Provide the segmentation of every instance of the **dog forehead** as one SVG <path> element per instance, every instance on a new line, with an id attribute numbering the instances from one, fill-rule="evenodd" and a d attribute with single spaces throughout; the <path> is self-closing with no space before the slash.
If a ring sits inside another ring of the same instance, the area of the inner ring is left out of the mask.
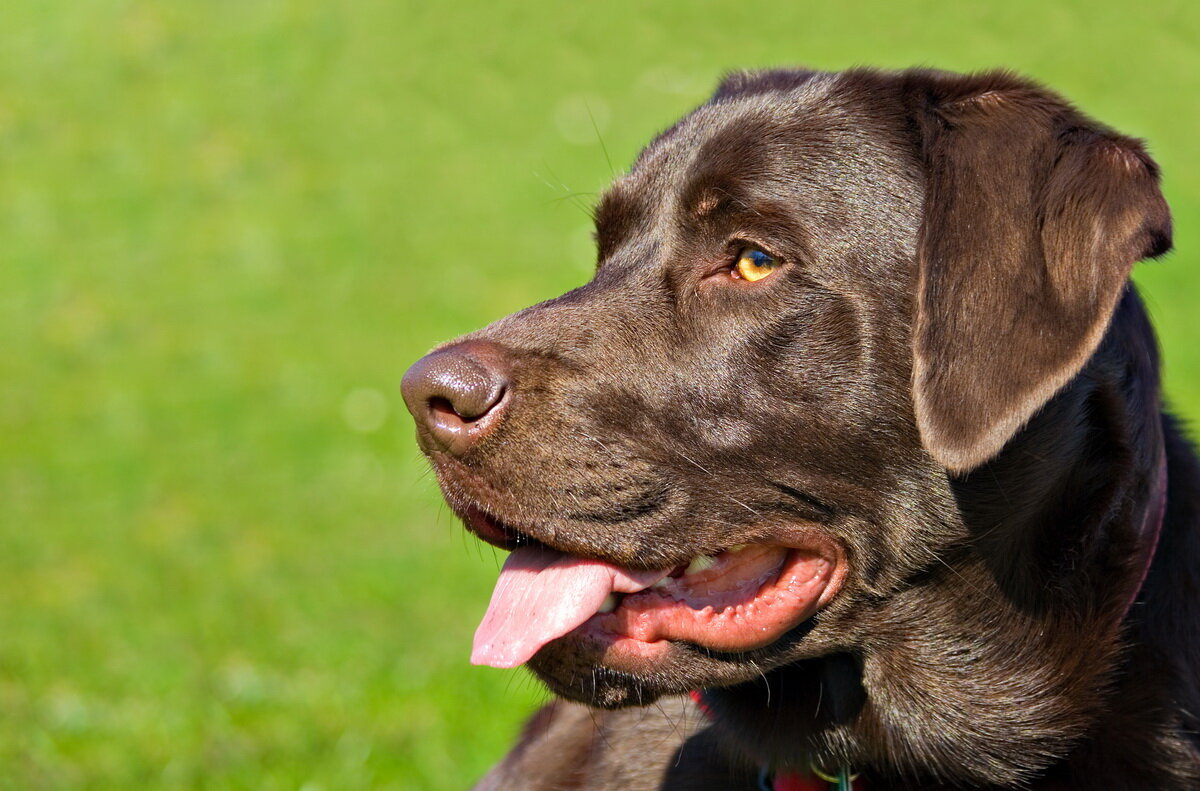
<path id="1" fill-rule="evenodd" d="M 766 154 L 785 146 L 793 149 L 809 135 L 818 141 L 837 128 L 851 111 L 842 97 L 838 97 L 838 75 L 821 73 L 802 85 L 785 92 L 777 91 L 724 96 L 697 108 L 654 139 L 641 153 L 628 174 L 614 182 L 605 198 L 623 201 L 636 192 L 659 196 L 660 200 L 685 195 L 690 184 L 719 174 L 749 178 L 760 175 L 768 165 Z"/>
<path id="2" fill-rule="evenodd" d="M 808 208 L 813 215 L 830 216 L 863 213 L 865 206 L 888 206 L 897 211 L 915 211 L 915 200 L 894 200 L 897 193 L 916 198 L 920 192 L 902 127 L 858 83 L 842 74 L 817 74 L 801 85 L 785 90 L 719 94 L 717 98 L 689 113 L 648 145 L 628 174 L 616 180 L 597 205 L 596 222 L 602 258 L 632 238 L 654 239 L 659 249 L 671 249 L 683 227 L 679 220 L 712 212 L 727 197 L 746 207 L 761 199 Z"/>

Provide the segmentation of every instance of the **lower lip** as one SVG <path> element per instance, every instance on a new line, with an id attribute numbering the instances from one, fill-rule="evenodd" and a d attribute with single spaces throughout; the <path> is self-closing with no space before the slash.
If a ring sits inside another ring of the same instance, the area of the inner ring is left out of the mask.
<path id="1" fill-rule="evenodd" d="M 514 536 L 497 525 L 494 519 L 479 507 L 472 505 L 467 507 L 461 515 L 461 519 L 470 530 L 486 542 L 505 549 L 511 549 L 515 542 Z"/>
<path id="2" fill-rule="evenodd" d="M 615 664 L 624 661 L 633 660 L 647 662 L 656 662 L 661 660 L 671 651 L 672 643 L 667 640 L 657 640 L 649 642 L 629 637 L 615 635 L 597 628 L 593 629 L 585 624 L 578 632 L 580 636 L 602 645 L 604 651 L 602 661 Z"/>

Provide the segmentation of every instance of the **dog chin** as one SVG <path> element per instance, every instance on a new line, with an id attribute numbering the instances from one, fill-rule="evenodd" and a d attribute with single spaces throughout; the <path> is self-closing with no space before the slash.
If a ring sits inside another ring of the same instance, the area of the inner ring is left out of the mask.
<path id="1" fill-rule="evenodd" d="M 762 665 L 736 655 L 722 655 L 686 644 L 669 641 L 645 643 L 623 639 L 598 639 L 595 635 L 571 634 L 547 644 L 527 663 L 527 667 L 557 696 L 599 708 L 613 709 L 628 706 L 648 705 L 664 695 L 680 695 L 710 686 L 727 686 L 761 678 Z"/>
<path id="2" fill-rule="evenodd" d="M 629 674 L 603 666 L 579 667 L 561 663 L 554 657 L 538 657 L 527 664 L 535 674 L 552 692 L 562 698 L 598 708 L 615 709 L 630 706 L 649 705 L 664 695 L 672 694 L 671 690 L 661 688 L 659 684 L 646 678 Z M 551 653 L 548 649 L 542 653 Z"/>
<path id="3" fill-rule="evenodd" d="M 561 697 L 598 708 L 614 709 L 629 706 L 649 705 L 663 695 L 682 694 L 692 687 L 687 678 L 677 678 L 671 673 L 649 666 L 641 668 L 614 667 L 602 661 L 603 653 L 601 648 L 567 637 L 546 646 L 526 665 L 552 692 Z"/>

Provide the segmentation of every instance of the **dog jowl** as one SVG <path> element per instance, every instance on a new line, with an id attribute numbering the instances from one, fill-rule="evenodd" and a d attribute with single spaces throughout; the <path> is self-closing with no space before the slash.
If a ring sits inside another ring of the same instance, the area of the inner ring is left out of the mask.
<path id="1" fill-rule="evenodd" d="M 472 661 L 504 668 L 527 664 L 558 696 L 599 709 L 646 706 L 634 720 L 617 711 L 544 718 L 488 782 L 492 788 L 729 788 L 813 766 L 851 767 L 873 788 L 1198 788 L 1199 636 L 1196 461 L 1160 405 L 1156 342 L 1128 276 L 1135 262 L 1167 251 L 1172 234 L 1156 166 L 1139 143 L 1090 119 L 1048 90 L 1005 73 L 859 72 L 776 71 L 731 75 L 708 102 L 654 139 L 596 206 L 597 270 L 590 283 L 434 350 L 405 374 L 404 394 L 448 502 L 475 535 L 510 552 L 475 640 Z M 690 726 L 671 729 L 672 750 L 652 761 L 631 737 L 670 716 L 660 698 L 698 692 L 708 717 L 680 702 Z M 568 769 L 538 758 L 538 742 L 587 745 Z"/>

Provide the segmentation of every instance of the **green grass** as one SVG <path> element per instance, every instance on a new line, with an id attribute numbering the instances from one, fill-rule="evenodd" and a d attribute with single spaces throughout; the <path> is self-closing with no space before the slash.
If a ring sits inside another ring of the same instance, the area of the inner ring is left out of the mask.
<path id="1" fill-rule="evenodd" d="M 930 4 L 671 3 L 138 2 L 10 0 L 0 12 L 0 788 L 459 789 L 498 757 L 523 715 L 543 694 L 523 675 L 467 666 L 468 645 L 498 566 L 493 554 L 466 541 L 442 505 L 416 451 L 396 387 L 404 368 L 432 344 L 584 281 L 591 268 L 587 205 L 650 136 L 704 98 L 724 69 L 798 62 L 820 67 L 926 64 L 961 70 L 1005 64 L 1053 84 L 1103 120 L 1150 140 L 1176 213 L 1178 253 L 1139 274 L 1164 339 L 1170 396 L 1187 417 L 1200 417 L 1200 239 L 1200 193 L 1194 107 L 1200 94 L 1200 12 L 1194 3 Z"/>

